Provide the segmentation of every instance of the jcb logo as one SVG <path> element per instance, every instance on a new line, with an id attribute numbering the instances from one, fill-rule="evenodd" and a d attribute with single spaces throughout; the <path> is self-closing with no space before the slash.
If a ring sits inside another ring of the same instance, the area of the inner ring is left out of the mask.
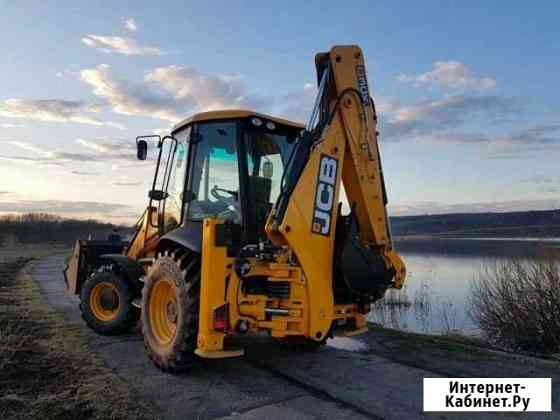
<path id="1" fill-rule="evenodd" d="M 338 162 L 336 159 L 326 155 L 321 155 L 315 198 L 313 218 L 312 228 L 312 232 L 323 235 L 329 235 L 332 221 L 332 212 L 335 196 Z"/>
<path id="2" fill-rule="evenodd" d="M 365 66 L 359 64 L 356 68 L 356 72 L 358 87 L 362 101 L 363 105 L 369 105 L 370 100 L 370 96 L 365 67 Z"/>

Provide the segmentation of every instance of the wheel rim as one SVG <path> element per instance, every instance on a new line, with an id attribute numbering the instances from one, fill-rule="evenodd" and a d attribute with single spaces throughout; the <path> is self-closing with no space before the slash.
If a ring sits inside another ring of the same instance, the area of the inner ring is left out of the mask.
<path id="1" fill-rule="evenodd" d="M 153 335 L 159 343 L 165 345 L 170 343 L 175 336 L 177 328 L 177 323 L 178 311 L 176 293 L 172 283 L 166 279 L 161 279 L 156 282 L 151 292 L 148 310 L 150 323 Z"/>
<path id="2" fill-rule="evenodd" d="M 109 282 L 100 282 L 94 286 L 91 292 L 89 301 L 91 310 L 94 316 L 98 319 L 104 322 L 109 322 L 115 320 L 119 312 L 121 304 L 118 292 L 115 286 Z"/>

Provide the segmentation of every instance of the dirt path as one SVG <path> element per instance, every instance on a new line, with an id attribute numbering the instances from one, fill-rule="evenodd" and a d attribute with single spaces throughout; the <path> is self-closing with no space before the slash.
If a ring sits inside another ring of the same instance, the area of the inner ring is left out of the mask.
<path id="1" fill-rule="evenodd" d="M 214 361 L 185 375 L 169 375 L 158 371 L 145 356 L 141 336 L 137 331 L 129 335 L 109 338 L 96 335 L 87 329 L 79 317 L 77 298 L 66 295 L 61 274 L 63 259 L 60 255 L 43 258 L 35 267 L 33 274 L 48 302 L 70 322 L 79 325 L 92 347 L 111 369 L 123 378 L 142 395 L 155 402 L 165 419 L 194 418 L 277 419 L 295 418 L 302 419 L 328 418 L 339 419 L 406 419 L 433 418 L 444 419 L 497 418 L 489 414 L 471 415 L 424 415 L 421 410 L 423 377 L 453 376 L 454 371 L 442 364 L 436 372 L 427 365 L 415 365 L 405 360 L 393 360 L 385 355 L 374 354 L 378 340 L 374 332 L 363 340 L 370 349 L 358 352 L 327 347 L 314 354 L 299 354 L 283 351 L 268 345 L 257 345 L 250 348 L 244 358 Z M 555 418 L 545 414 L 532 414 L 522 418 Z M 546 370 L 533 370 L 532 376 L 546 376 Z M 503 415 L 498 418 L 519 418 L 513 415 Z"/>

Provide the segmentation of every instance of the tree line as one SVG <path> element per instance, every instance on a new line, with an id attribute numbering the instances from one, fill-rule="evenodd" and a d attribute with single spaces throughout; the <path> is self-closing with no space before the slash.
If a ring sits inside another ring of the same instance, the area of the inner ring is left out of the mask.
<path id="1" fill-rule="evenodd" d="M 55 215 L 44 213 L 27 213 L 29 214 L 9 215 L 0 216 L 0 244 L 4 244 L 14 242 L 26 243 L 49 242 L 57 242 L 72 243 L 78 239 L 87 239 L 91 236 L 92 239 L 104 239 L 115 229 L 124 236 L 129 233 L 130 229 L 129 227 L 115 225 L 110 223 L 106 223 L 91 219 L 87 220 L 81 220 L 66 218 Z"/>

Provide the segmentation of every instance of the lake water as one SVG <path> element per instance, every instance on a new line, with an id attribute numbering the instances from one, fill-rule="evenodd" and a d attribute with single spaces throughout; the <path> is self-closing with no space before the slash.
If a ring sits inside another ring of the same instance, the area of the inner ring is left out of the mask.
<path id="1" fill-rule="evenodd" d="M 477 279 L 486 266 L 502 259 L 512 257 L 533 258 L 540 255 L 560 252 L 560 239 L 548 240 L 521 238 L 469 238 L 467 239 L 420 239 L 396 241 L 395 246 L 406 263 L 408 274 L 405 286 L 402 291 L 388 291 L 384 301 L 376 303 L 370 316 L 370 320 L 389 327 L 416 332 L 435 334 L 456 330 L 465 335 L 478 335 L 479 331 L 467 313 L 467 304 L 471 283 Z"/>

